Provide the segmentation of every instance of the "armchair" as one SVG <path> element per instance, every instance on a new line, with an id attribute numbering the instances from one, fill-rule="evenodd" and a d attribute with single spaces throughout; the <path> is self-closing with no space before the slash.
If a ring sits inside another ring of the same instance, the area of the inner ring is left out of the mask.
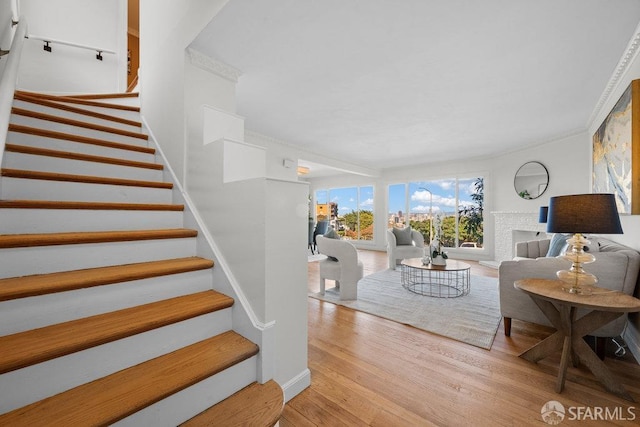
<path id="1" fill-rule="evenodd" d="M 313 245 L 311 249 L 312 249 L 312 253 L 317 247 L 317 236 L 319 236 L 323 235 L 328 231 L 329 225 L 329 221 L 318 221 L 313 232 L 312 241 Z"/>
<path id="2" fill-rule="evenodd" d="M 333 258 L 320 261 L 319 265 L 320 277 L 320 291 L 323 295 L 325 291 L 325 279 L 335 280 L 336 287 L 340 292 L 340 300 L 350 300 L 357 299 L 357 283 L 363 276 L 363 266 L 362 262 L 358 260 L 357 250 L 349 241 L 329 238 L 324 236 L 316 236 L 318 252 Z"/>
<path id="3" fill-rule="evenodd" d="M 424 254 L 424 238 L 420 232 L 416 230 L 411 230 L 411 244 L 398 244 L 396 236 L 392 229 L 387 229 L 387 252 L 389 269 L 396 269 L 397 261 L 408 258 L 421 258 Z"/>

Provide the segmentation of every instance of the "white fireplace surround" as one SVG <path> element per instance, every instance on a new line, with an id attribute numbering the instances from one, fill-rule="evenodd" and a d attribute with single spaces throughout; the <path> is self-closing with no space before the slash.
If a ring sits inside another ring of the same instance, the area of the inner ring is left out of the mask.
<path id="1" fill-rule="evenodd" d="M 517 212 L 495 211 L 490 213 L 494 218 L 494 261 L 481 262 L 482 264 L 497 268 L 501 261 L 512 259 L 514 257 L 515 243 L 521 241 L 532 240 L 540 238 L 546 238 L 546 224 L 538 222 L 539 212 Z"/>

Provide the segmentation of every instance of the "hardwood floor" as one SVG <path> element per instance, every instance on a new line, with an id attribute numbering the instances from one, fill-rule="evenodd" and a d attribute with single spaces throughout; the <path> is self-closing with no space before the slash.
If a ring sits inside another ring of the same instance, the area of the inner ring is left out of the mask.
<path id="1" fill-rule="evenodd" d="M 640 403 L 633 403 L 607 393 L 586 368 L 569 368 L 565 389 L 560 395 L 554 392 L 559 355 L 534 364 L 517 357 L 520 353 L 550 334 L 551 329 L 514 320 L 511 337 L 505 337 L 501 324 L 491 350 L 485 350 L 367 314 L 308 298 L 309 366 L 311 373 L 311 386 L 287 403 L 279 426 L 475 426 L 502 425 L 506 426 L 547 425 L 541 418 L 541 407 L 551 399 L 560 402 L 567 411 L 562 425 L 638 425 L 640 421 Z M 614 357 L 606 357 L 605 363 L 636 400 L 640 402 L 640 366 L 630 356 L 620 360 Z M 358 251 L 367 275 L 386 268 L 386 254 L 382 252 Z M 308 283 L 310 291 L 318 291 L 318 262 L 309 263 Z M 472 274 L 497 277 L 497 271 L 471 262 Z M 596 408 L 607 408 L 616 420 L 604 421 L 595 417 Z M 593 417 L 579 420 L 570 420 L 578 411 L 569 407 L 585 407 Z"/>

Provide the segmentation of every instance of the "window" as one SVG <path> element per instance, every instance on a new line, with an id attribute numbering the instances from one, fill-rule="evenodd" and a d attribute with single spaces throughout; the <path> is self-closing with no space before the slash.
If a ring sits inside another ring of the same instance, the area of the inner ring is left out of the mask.
<path id="1" fill-rule="evenodd" d="M 481 248 L 483 240 L 483 208 L 484 194 L 483 177 L 464 179 L 446 179 L 390 185 L 388 189 L 389 217 L 388 226 L 402 227 L 409 224 L 424 235 L 426 243 L 434 239 L 437 232 L 434 227 L 436 216 L 440 219 L 442 233 L 439 238 L 445 247 Z"/>
<path id="2" fill-rule="evenodd" d="M 404 227 L 406 223 L 406 218 L 405 214 L 407 211 L 407 203 L 406 184 L 397 184 L 389 186 L 388 199 L 389 207 L 388 226 Z"/>
<path id="3" fill-rule="evenodd" d="M 329 220 L 331 225 L 338 233 L 343 238 L 354 240 L 373 240 L 374 218 L 373 209 L 374 195 L 373 186 L 365 186 L 361 187 L 355 187 L 331 189 L 327 190 L 317 190 L 315 194 L 316 202 L 316 216 L 318 221 L 323 220 Z"/>

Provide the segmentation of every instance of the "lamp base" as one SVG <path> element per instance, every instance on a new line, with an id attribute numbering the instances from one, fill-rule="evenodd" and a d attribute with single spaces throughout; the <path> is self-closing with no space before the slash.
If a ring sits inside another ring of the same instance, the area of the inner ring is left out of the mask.
<path id="1" fill-rule="evenodd" d="M 582 264 L 589 263 L 595 261 L 595 257 L 591 254 L 584 252 L 584 246 L 591 243 L 582 235 L 577 232 L 573 237 L 567 240 L 568 245 L 572 248 L 570 252 L 567 252 L 559 257 L 572 262 L 572 267 L 568 270 L 561 270 L 556 273 L 559 280 L 568 284 L 562 288 L 567 292 L 573 294 L 588 295 L 592 294 L 592 288 L 598 281 L 596 276 L 587 272 L 582 268 Z"/>

